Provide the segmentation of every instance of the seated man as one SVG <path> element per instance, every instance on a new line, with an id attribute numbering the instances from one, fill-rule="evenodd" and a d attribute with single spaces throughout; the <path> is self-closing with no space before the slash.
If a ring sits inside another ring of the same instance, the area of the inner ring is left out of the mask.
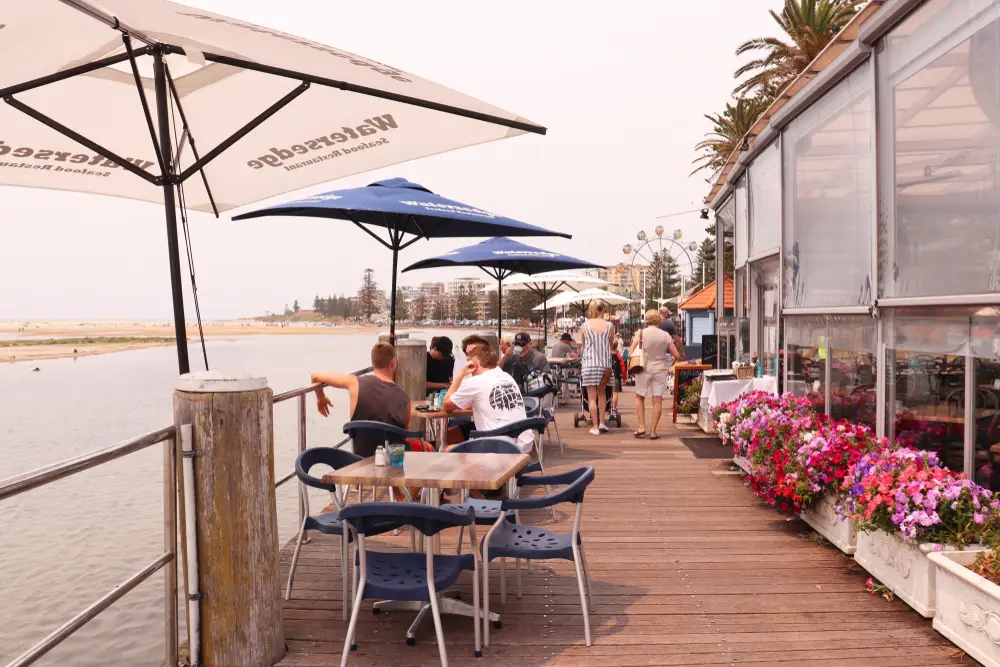
<path id="1" fill-rule="evenodd" d="M 322 383 L 331 387 L 348 390 L 350 399 L 350 417 L 352 421 L 365 420 L 382 422 L 406 429 L 411 417 L 411 401 L 405 390 L 394 382 L 397 361 L 395 348 L 389 343 L 379 342 L 372 348 L 371 355 L 373 374 L 360 377 L 348 374 L 316 373 L 312 375 L 312 383 Z M 378 446 L 385 444 L 384 438 L 376 433 L 358 432 L 353 442 L 354 453 L 365 458 L 373 456 Z M 329 410 L 332 404 L 321 387 L 316 390 L 318 411 L 325 417 L 329 415 Z"/>
<path id="2" fill-rule="evenodd" d="M 439 390 L 449 388 L 452 380 L 455 361 L 452 355 L 453 343 L 446 335 L 432 338 L 427 358 L 426 386 L 428 390 Z"/>
<path id="3" fill-rule="evenodd" d="M 567 333 L 563 333 L 560 337 L 559 341 L 552 346 L 552 358 L 578 358 L 579 354 L 576 350 L 573 344 L 573 338 L 571 334 Z"/>
<path id="4" fill-rule="evenodd" d="M 498 364 L 504 372 L 513 377 L 518 386 L 523 388 L 527 377 L 540 372 L 551 372 L 551 366 L 543 353 L 533 350 L 532 341 L 528 333 L 519 333 L 513 338 L 512 345 L 505 340 L 501 346 L 503 354 Z"/>
<path id="5" fill-rule="evenodd" d="M 497 367 L 498 353 L 484 337 L 473 335 L 463 339 L 463 348 L 468 361 L 455 377 L 444 399 L 443 409 L 446 413 L 472 408 L 474 422 L 477 430 L 487 431 L 496 429 L 527 418 L 521 391 L 512 377 Z M 526 453 L 530 452 L 534 443 L 534 432 L 529 430 L 520 434 L 515 443 Z"/>

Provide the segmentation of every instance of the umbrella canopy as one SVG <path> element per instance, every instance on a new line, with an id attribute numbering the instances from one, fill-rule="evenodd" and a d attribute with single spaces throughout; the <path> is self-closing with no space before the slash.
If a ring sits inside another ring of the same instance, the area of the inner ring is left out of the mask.
<path id="1" fill-rule="evenodd" d="M 507 279 L 506 284 L 509 289 L 520 290 L 529 290 L 544 301 L 561 291 L 566 290 L 578 291 L 612 284 L 602 279 L 584 275 L 562 271 L 554 271 L 533 275 L 519 275 Z M 547 341 L 548 310 L 543 310 L 543 341 Z"/>
<path id="2" fill-rule="evenodd" d="M 500 233 L 522 236 L 559 236 L 571 238 L 568 234 L 553 231 L 494 214 L 488 211 L 439 196 L 423 186 L 400 177 L 374 183 L 366 187 L 335 191 L 235 216 L 234 220 L 268 216 L 297 216 L 320 217 L 352 221 L 392 251 L 392 281 L 390 305 L 390 340 L 394 341 L 398 252 L 422 238 L 468 237 L 491 236 Z M 501 240 L 508 245 L 504 251 L 499 245 L 494 248 L 508 255 L 479 255 L 484 261 L 505 257 L 512 261 L 521 260 L 521 267 L 544 266 L 546 271 L 557 266 L 590 266 L 586 263 L 571 264 L 541 263 L 550 255 L 556 259 L 563 256 L 497 237 L 472 248 Z M 385 227 L 388 232 L 388 239 L 381 239 L 369 226 Z M 477 262 L 453 262 L 437 266 L 461 265 L 494 266 Z M 403 271 L 430 267 L 417 262 Z M 520 254 L 515 245 L 528 250 Z M 522 263 L 533 258 L 537 264 Z M 408 234 L 413 236 L 404 242 L 403 237 Z M 527 270 L 520 267 L 510 272 Z"/>
<path id="3" fill-rule="evenodd" d="M 532 309 L 538 311 L 565 306 L 577 306 L 584 310 L 592 301 L 602 301 L 610 305 L 619 305 L 633 303 L 632 299 L 597 288 L 576 292 L 563 292 Z"/>
<path id="4" fill-rule="evenodd" d="M 559 236 L 571 239 L 571 235 L 546 229 L 503 216 L 438 195 L 422 185 L 411 182 L 404 178 L 394 178 L 376 182 L 364 187 L 333 191 L 233 216 L 234 221 L 267 216 L 297 216 L 330 218 L 350 221 L 360 226 L 365 225 L 384 227 L 392 234 L 409 234 L 419 238 L 479 237 L 500 235 L 519 236 Z"/>
<path id="5" fill-rule="evenodd" d="M 15 45 L 0 52 L 0 185 L 61 189 L 164 203 L 180 372 L 188 370 L 176 208 L 218 212 L 360 172 L 528 132 L 544 134 L 543 127 L 477 99 L 368 58 L 234 18 L 162 0 L 36 0 L 30 3 L 5 2 L 0 28 L 0 43 Z"/>
<path id="6" fill-rule="evenodd" d="M 471 246 L 460 248 L 440 256 L 420 261 L 405 268 L 403 272 L 420 269 L 460 266 L 477 266 L 498 281 L 498 337 L 502 332 L 502 292 L 504 279 L 516 272 L 530 274 L 552 271 L 558 268 L 584 268 L 599 267 L 595 264 L 524 244 L 505 237 L 495 237 Z"/>

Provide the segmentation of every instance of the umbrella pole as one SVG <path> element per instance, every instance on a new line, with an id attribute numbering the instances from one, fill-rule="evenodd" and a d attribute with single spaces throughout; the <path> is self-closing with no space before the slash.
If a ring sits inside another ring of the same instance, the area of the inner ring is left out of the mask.
<path id="1" fill-rule="evenodd" d="M 172 161 L 172 151 L 165 71 L 161 53 L 153 53 L 155 99 L 159 130 L 160 150 L 164 164 L 163 194 L 167 231 L 168 251 L 178 364 L 180 375 L 190 372 L 180 266 L 180 259 L 174 184 L 171 177 Z"/>
<path id="2" fill-rule="evenodd" d="M 502 277 L 498 276 L 498 344 L 501 339 L 502 335 L 502 315 L 503 311 L 502 296 Z"/>
<path id="3" fill-rule="evenodd" d="M 390 309 L 390 344 L 395 345 L 395 330 L 396 310 L 397 272 L 399 245 L 399 238 L 394 238 L 392 253 L 392 273 L 391 286 Z"/>

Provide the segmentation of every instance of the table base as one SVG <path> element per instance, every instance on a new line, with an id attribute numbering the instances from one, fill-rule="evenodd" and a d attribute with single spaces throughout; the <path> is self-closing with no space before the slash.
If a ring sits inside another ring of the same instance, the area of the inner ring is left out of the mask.
<path id="1" fill-rule="evenodd" d="M 373 609 L 376 614 L 385 611 L 415 611 L 419 613 L 407 631 L 406 636 L 408 640 L 414 640 L 420 626 L 431 614 L 431 607 L 428 602 L 416 601 L 401 601 L 390 600 L 375 602 Z M 475 618 L 475 607 L 469 604 L 454 598 L 459 593 L 455 591 L 448 591 L 439 595 L 438 604 L 440 614 L 448 614 L 472 618 Z M 488 619 L 492 622 L 500 622 L 499 614 L 491 612 Z"/>

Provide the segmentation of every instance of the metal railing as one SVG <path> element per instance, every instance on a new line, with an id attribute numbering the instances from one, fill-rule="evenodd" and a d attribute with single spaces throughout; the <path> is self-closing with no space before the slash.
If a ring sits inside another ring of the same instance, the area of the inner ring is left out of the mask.
<path id="1" fill-rule="evenodd" d="M 165 568 L 164 588 L 165 600 L 165 664 L 171 667 L 178 664 L 177 534 L 176 529 L 177 503 L 177 462 L 175 442 L 176 430 L 171 426 L 105 448 L 69 459 L 0 481 L 0 501 L 4 500 L 142 450 L 160 443 L 164 444 L 163 492 L 164 498 L 163 527 L 164 553 L 104 595 L 9 663 L 6 667 L 25 667 L 35 662 L 159 570 Z"/>
<path id="2" fill-rule="evenodd" d="M 165 568 L 165 665 L 172 667 L 178 664 L 178 619 L 177 562 L 178 462 L 176 445 L 177 433 L 173 425 L 98 450 L 29 471 L 0 481 L 0 501 L 46 485 L 159 444 L 164 443 L 163 496 L 164 553 L 114 588 L 10 662 L 5 667 L 26 667 L 34 663 L 155 573 Z M 298 453 L 305 451 L 307 442 L 306 397 L 324 385 L 315 384 L 278 394 L 273 397 L 274 404 L 298 398 Z M 299 523 L 304 519 L 306 509 L 301 492 L 299 498 Z M 296 476 L 294 470 L 276 482 L 276 489 Z M 357 376 L 365 375 L 374 369 L 370 367 L 351 373 Z M 334 447 L 341 447 L 351 439 L 345 438 Z"/>
<path id="3" fill-rule="evenodd" d="M 275 395 L 272 400 L 273 405 L 298 398 L 297 456 L 307 448 L 307 396 L 326 386 L 321 383 L 316 383 L 311 385 L 292 390 Z M 307 510 L 303 496 L 300 488 L 299 499 L 299 525 L 304 520 Z M 296 477 L 296 473 L 294 469 L 276 481 L 275 488 L 279 488 L 286 483 Z M 367 367 L 350 373 L 351 375 L 360 376 L 373 372 L 373 367 Z M 339 448 L 350 442 L 350 438 L 346 437 L 332 447 Z"/>

